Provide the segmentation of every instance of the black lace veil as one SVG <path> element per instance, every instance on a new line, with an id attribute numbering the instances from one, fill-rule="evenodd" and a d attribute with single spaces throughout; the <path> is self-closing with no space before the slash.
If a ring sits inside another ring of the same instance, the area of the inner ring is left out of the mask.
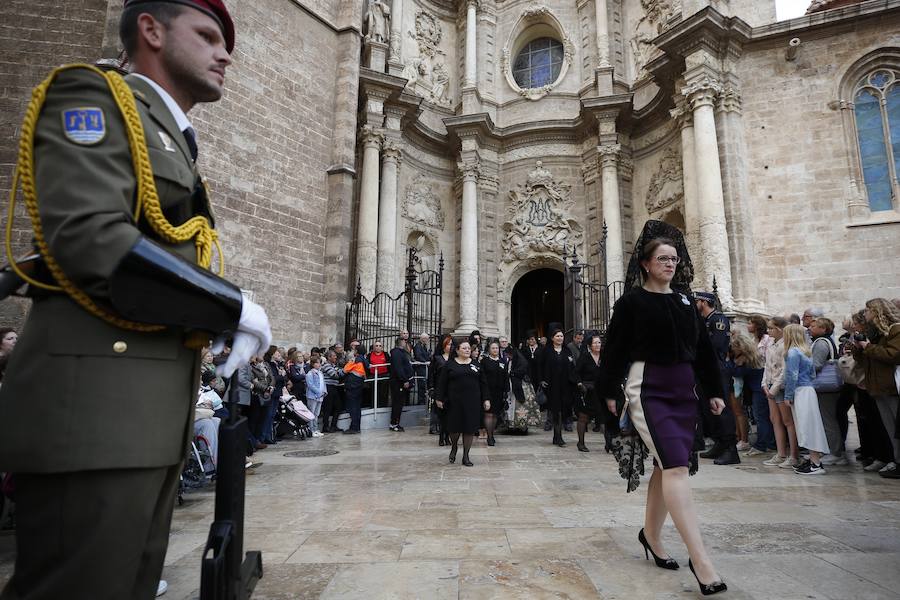
<path id="1" fill-rule="evenodd" d="M 640 286 L 643 282 L 641 273 L 640 258 L 644 245 L 657 238 L 667 238 L 673 242 L 680 260 L 671 283 L 671 289 L 686 293 L 690 293 L 694 275 L 693 265 L 688 252 L 683 233 L 677 228 L 665 222 L 656 220 L 647 220 L 635 244 L 626 273 L 625 290 Z"/>

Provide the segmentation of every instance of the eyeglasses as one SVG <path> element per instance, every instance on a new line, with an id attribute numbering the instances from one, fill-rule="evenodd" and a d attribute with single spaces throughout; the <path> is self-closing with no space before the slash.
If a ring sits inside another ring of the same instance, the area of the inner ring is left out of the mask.
<path id="1" fill-rule="evenodd" d="M 667 256 L 661 255 L 654 258 L 658 263 L 663 265 L 669 263 L 675 265 L 679 264 L 680 260 L 679 256 Z"/>

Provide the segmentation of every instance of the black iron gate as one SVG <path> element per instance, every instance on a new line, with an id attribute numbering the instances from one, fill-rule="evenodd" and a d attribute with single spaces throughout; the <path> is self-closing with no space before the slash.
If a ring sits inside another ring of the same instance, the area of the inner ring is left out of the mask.
<path id="1" fill-rule="evenodd" d="M 566 330 L 594 330 L 605 336 L 614 303 L 624 292 L 624 281 L 607 282 L 605 270 L 605 251 L 606 227 L 604 223 L 602 237 L 598 242 L 598 250 L 595 264 L 581 263 L 574 249 L 571 255 L 564 254 L 566 284 Z"/>
<path id="2" fill-rule="evenodd" d="M 442 284 L 444 261 L 441 255 L 436 270 L 416 270 L 421 261 L 414 248 L 409 248 L 404 291 L 395 297 L 382 292 L 369 299 L 362 295 L 359 283 L 345 314 L 345 341 L 358 340 L 367 351 L 375 341 L 380 341 L 387 352 L 392 348 L 400 329 L 406 329 L 410 334 L 410 339 L 413 343 L 421 333 L 428 333 L 433 342 L 437 344 L 442 328 Z"/>

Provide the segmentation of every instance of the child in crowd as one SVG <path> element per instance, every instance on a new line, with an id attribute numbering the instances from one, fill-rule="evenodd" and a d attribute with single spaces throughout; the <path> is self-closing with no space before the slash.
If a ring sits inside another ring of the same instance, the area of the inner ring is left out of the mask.
<path id="1" fill-rule="evenodd" d="M 785 327 L 783 334 L 785 359 L 784 378 L 784 402 L 792 406 L 797 437 L 799 445 L 809 450 L 809 458 L 793 470 L 800 475 L 817 475 L 826 473 L 821 463 L 821 459 L 824 454 L 828 454 L 829 448 L 819 408 L 818 398 L 812 384 L 815 377 L 815 371 L 811 356 L 811 351 L 807 343 L 804 327 L 793 324 Z"/>
<path id="2" fill-rule="evenodd" d="M 321 363 L 319 356 L 315 356 L 310 359 L 309 370 L 305 375 L 307 407 L 315 415 L 315 419 L 309 424 L 313 437 L 323 437 L 323 434 L 319 430 L 318 421 L 323 401 L 327 393 L 324 377 L 320 370 Z"/>

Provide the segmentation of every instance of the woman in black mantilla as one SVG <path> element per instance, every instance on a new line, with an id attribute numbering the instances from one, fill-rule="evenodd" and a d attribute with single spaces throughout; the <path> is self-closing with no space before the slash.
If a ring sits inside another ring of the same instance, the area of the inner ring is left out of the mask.
<path id="1" fill-rule="evenodd" d="M 452 446 L 449 456 L 449 462 L 454 463 L 456 459 L 459 437 L 463 435 L 463 452 L 462 465 L 469 467 L 474 466 L 469 459 L 469 452 L 475 435 L 481 426 L 482 416 L 482 407 L 488 412 L 491 408 L 490 397 L 486 381 L 481 368 L 471 357 L 471 347 L 468 340 L 464 340 L 456 346 L 456 356 L 449 359 L 441 370 L 436 395 L 436 404 L 448 411 L 448 424 Z"/>
<path id="2" fill-rule="evenodd" d="M 676 570 L 680 565 L 663 550 L 660 535 L 666 516 L 670 515 L 689 552 L 689 565 L 705 596 L 723 591 L 728 588 L 719 578 L 703 544 L 688 480 L 688 471 L 695 472 L 697 463 L 695 441 L 699 405 L 694 389 L 695 377 L 710 394 L 710 409 L 718 415 L 724 407 L 722 385 L 716 356 L 690 293 L 692 269 L 681 231 L 660 221 L 647 221 L 635 246 L 625 284 L 626 292 L 615 304 L 606 339 L 596 388 L 613 411 L 616 399 L 624 392 L 626 413 L 639 437 L 623 435 L 613 443 L 622 474 L 629 481 L 628 492 L 635 488 L 643 471 L 643 457 L 652 454 L 654 467 L 648 488 L 644 527 L 638 535 L 646 553 L 652 553 L 658 567 Z"/>
<path id="3" fill-rule="evenodd" d="M 562 447 L 566 445 L 561 433 L 563 416 L 571 413 L 576 381 L 575 368 L 575 362 L 570 350 L 564 344 L 564 332 L 558 328 L 553 328 L 550 333 L 550 338 L 546 347 L 536 355 L 536 370 L 541 386 L 546 394 L 547 402 L 544 408 L 548 410 L 554 433 L 553 444 Z"/>
<path id="4" fill-rule="evenodd" d="M 590 418 L 602 419 L 601 412 L 606 414 L 607 408 L 598 406 L 595 384 L 598 375 L 600 363 L 601 341 L 600 335 L 595 332 L 589 332 L 584 339 L 583 346 L 576 364 L 576 374 L 578 381 L 578 392 L 575 402 L 575 411 L 578 417 L 577 426 L 578 443 L 577 447 L 580 452 L 590 452 L 585 443 L 585 435 Z"/>
<path id="5" fill-rule="evenodd" d="M 484 410 L 484 424 L 487 434 L 487 446 L 495 446 L 494 433 L 498 420 L 505 409 L 505 405 L 510 388 L 509 369 L 510 363 L 501 355 L 498 340 L 490 340 L 487 345 L 487 352 L 480 363 L 490 395 L 490 408 Z"/>

